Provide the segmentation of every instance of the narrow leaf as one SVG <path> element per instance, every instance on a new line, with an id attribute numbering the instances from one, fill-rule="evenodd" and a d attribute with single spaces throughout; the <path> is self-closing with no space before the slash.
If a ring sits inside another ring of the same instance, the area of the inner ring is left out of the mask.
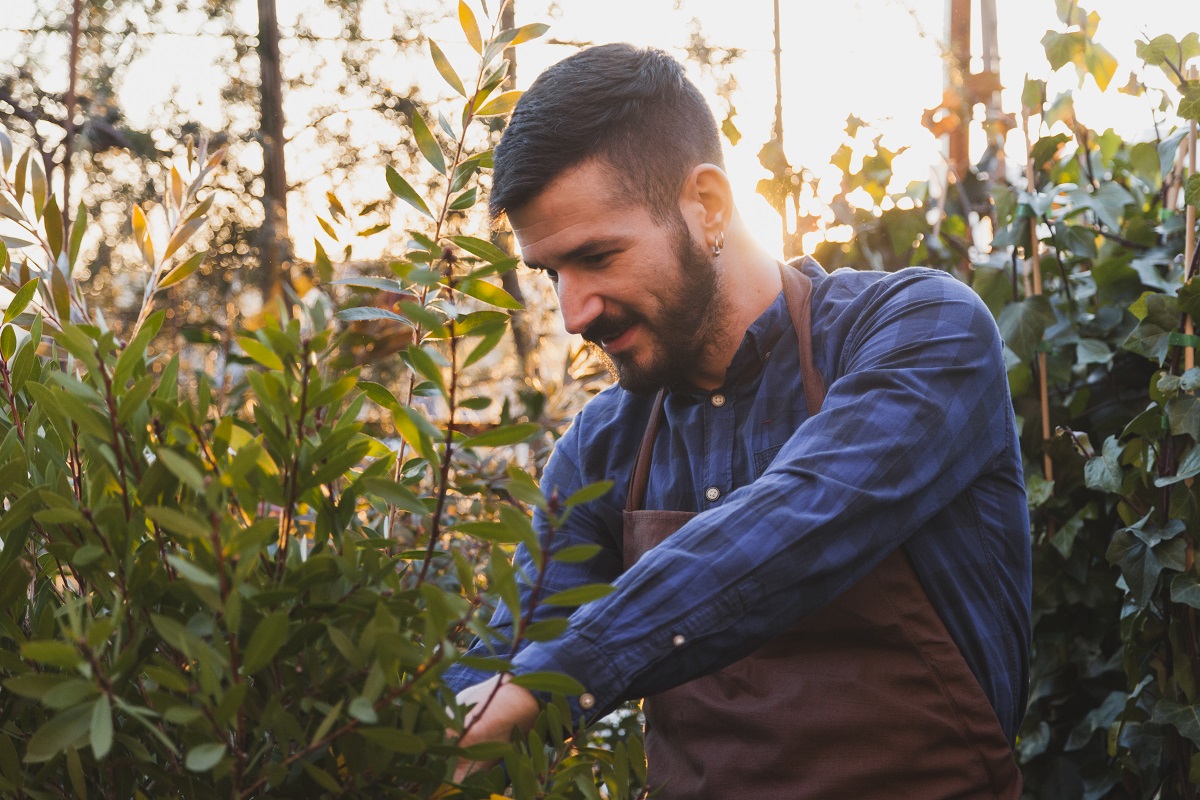
<path id="1" fill-rule="evenodd" d="M 449 85 L 458 93 L 466 98 L 466 92 L 461 80 L 439 46 L 434 40 L 430 39 L 429 42 L 431 54 L 436 68 Z"/>
<path id="2" fill-rule="evenodd" d="M 28 306 L 35 294 L 40 279 L 33 278 L 19 289 L 10 301 L 8 306 L 3 315 L 3 323 L 7 324 L 13 321 Z"/>
<path id="3" fill-rule="evenodd" d="M 458 9 L 458 15 L 461 27 L 471 47 L 478 53 L 482 54 L 483 46 L 479 27 L 473 12 L 464 0 L 459 0 Z"/>
<path id="4" fill-rule="evenodd" d="M 446 175 L 446 167 L 443 153 L 434 135 L 420 113 L 414 110 L 412 114 L 412 126 L 417 144 L 423 156 L 439 173 Z"/>
<path id="5" fill-rule="evenodd" d="M 389 165 L 386 168 L 386 176 L 389 187 L 395 196 L 408 203 L 414 208 L 433 220 L 434 216 L 422 198 L 399 174 L 394 168 Z"/>

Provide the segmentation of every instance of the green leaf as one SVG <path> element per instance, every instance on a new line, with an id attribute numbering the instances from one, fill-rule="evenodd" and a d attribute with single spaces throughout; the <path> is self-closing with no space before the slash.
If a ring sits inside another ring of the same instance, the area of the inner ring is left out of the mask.
<path id="1" fill-rule="evenodd" d="M 348 714 L 355 719 L 365 724 L 373 725 L 378 722 L 378 716 L 371 701 L 365 697 L 360 696 L 353 699 L 350 703 L 347 709 Z"/>
<path id="2" fill-rule="evenodd" d="M 177 479 L 198 493 L 202 493 L 206 487 L 202 471 L 186 457 L 167 448 L 161 448 L 156 452 L 156 456 Z"/>
<path id="3" fill-rule="evenodd" d="M 503 338 L 506 328 L 504 327 L 499 327 L 494 330 L 484 335 L 481 341 L 472 351 L 464 362 L 464 368 L 469 367 L 476 363 L 491 352 L 500 342 Z"/>
<path id="4" fill-rule="evenodd" d="M 110 701 L 107 695 L 103 694 L 94 702 L 90 725 L 90 739 L 94 757 L 99 760 L 104 759 L 111 750 L 113 735 L 113 727 Z"/>
<path id="5" fill-rule="evenodd" d="M 24 760 L 29 763 L 37 763 L 49 761 L 69 747 L 81 745 L 89 735 L 92 716 L 92 704 L 88 703 L 65 710 L 49 720 L 38 729 L 29 740 Z"/>
<path id="6" fill-rule="evenodd" d="M 1166 528 L 1159 529 L 1148 515 L 1134 525 L 1118 531 L 1111 542 L 1106 555 L 1108 561 L 1119 567 L 1137 607 L 1142 610 L 1149 604 L 1157 585 L 1159 575 L 1166 569 L 1181 571 L 1186 567 L 1186 541 L 1178 535 L 1184 531 L 1182 520 L 1171 520 Z"/>
<path id="7" fill-rule="evenodd" d="M 458 290 L 464 294 L 498 307 L 513 310 L 522 310 L 524 306 L 502 288 L 481 279 L 465 279 L 457 286 Z"/>
<path id="8" fill-rule="evenodd" d="M 415 328 L 414 323 L 406 317 L 390 310 L 369 306 L 342 309 L 334 315 L 336 319 L 349 322 L 379 320 L 388 320 L 403 323 L 411 328 Z"/>
<path id="9" fill-rule="evenodd" d="M 1179 102 L 1177 112 L 1184 119 L 1200 122 L 1200 81 L 1188 81 L 1181 89 L 1182 97 Z"/>
<path id="10" fill-rule="evenodd" d="M 203 523 L 174 508 L 155 506 L 145 507 L 145 513 L 148 518 L 174 533 L 190 538 L 208 538 L 211 534 L 210 528 Z"/>
<path id="11" fill-rule="evenodd" d="M 583 487 L 575 492 L 565 501 L 565 505 L 569 508 L 580 504 L 590 502 L 603 496 L 609 492 L 614 485 L 612 481 L 602 481 Z"/>
<path id="12" fill-rule="evenodd" d="M 504 544 L 514 544 L 526 541 L 527 537 L 523 530 L 515 529 L 503 522 L 495 521 L 467 521 L 452 526 L 455 530 L 486 541 Z"/>
<path id="13" fill-rule="evenodd" d="M 1004 342 L 1021 360 L 1027 363 L 1031 360 L 1042 340 L 1045 329 L 1055 321 L 1055 314 L 1047 298 L 1041 295 L 1028 297 L 1017 303 L 1012 303 L 1005 307 L 999 316 L 998 325 Z"/>
<path id="14" fill-rule="evenodd" d="M 201 251 L 194 254 L 185 261 L 174 268 L 163 278 L 158 287 L 159 290 L 167 288 L 176 284 L 184 280 L 196 271 L 196 270 L 203 262 L 207 255 L 207 251 Z"/>
<path id="15" fill-rule="evenodd" d="M 11 359 L 16 350 L 17 344 L 15 330 L 13 326 L 9 324 L 5 324 L 0 330 L 0 359 L 7 362 Z"/>
<path id="16" fill-rule="evenodd" d="M 1185 202 L 1190 205 L 1195 207 L 1200 208 L 1200 173 L 1188 175 L 1185 186 Z"/>
<path id="17" fill-rule="evenodd" d="M 191 748 L 187 753 L 185 761 L 186 768 L 194 772 L 206 772 L 217 766 L 225 754 L 227 746 L 223 743 L 204 743 Z"/>
<path id="18" fill-rule="evenodd" d="M 483 49 L 482 40 L 479 27 L 473 12 L 464 0 L 459 0 L 458 7 L 458 14 L 460 25 L 468 42 L 477 53 L 482 54 Z"/>
<path id="19" fill-rule="evenodd" d="M 20 314 L 24 311 L 35 295 L 39 282 L 39 278 L 33 278 L 18 289 L 9 302 L 3 316 L 3 324 L 11 323 Z"/>
<path id="20" fill-rule="evenodd" d="M 288 614 L 283 611 L 276 611 L 263 618 L 255 628 L 244 653 L 243 674 L 251 675 L 269 664 L 288 639 Z"/>
<path id="21" fill-rule="evenodd" d="M 551 595 L 543 599 L 543 605 L 558 606 L 574 607 L 603 598 L 617 589 L 610 584 L 594 583 L 574 587 Z"/>
<path id="22" fill-rule="evenodd" d="M 439 144 L 420 113 L 414 109 L 412 113 L 412 126 L 418 147 L 425 158 L 440 174 L 446 175 L 445 159 Z"/>
<path id="23" fill-rule="evenodd" d="M 1200 747 L 1200 705 L 1184 705 L 1160 699 L 1155 705 L 1152 720 L 1160 724 L 1171 725 L 1183 736 L 1190 740 L 1195 746 Z"/>
<path id="24" fill-rule="evenodd" d="M 539 37 L 545 34 L 549 29 L 549 25 L 542 23 L 532 23 L 521 26 L 517 29 L 511 41 L 511 45 L 515 46 Z"/>
<path id="25" fill-rule="evenodd" d="M 392 728 L 370 728 L 357 731 L 358 735 L 370 742 L 398 754 L 405 755 L 416 755 L 425 751 L 426 745 L 422 739 L 414 734 Z"/>
<path id="26" fill-rule="evenodd" d="M 503 425 L 468 438 L 462 443 L 462 447 L 493 447 L 511 445 L 527 441 L 541 432 L 542 428 L 539 424 L 531 422 Z"/>
<path id="27" fill-rule="evenodd" d="M 82 658 L 77 650 L 73 645 L 63 642 L 52 640 L 36 640 L 23 643 L 20 647 L 21 658 L 52 666 L 68 669 L 73 668 L 81 662 Z"/>
<path id="28" fill-rule="evenodd" d="M 77 261 L 83 238 L 87 228 L 87 209 L 85 204 L 81 201 L 78 206 L 75 218 L 72 224 L 68 254 L 68 263 L 70 268 L 73 269 Z"/>
<path id="29" fill-rule="evenodd" d="M 579 544 L 566 547 L 553 553 L 552 558 L 556 561 L 564 563 L 580 563 L 589 560 L 599 553 L 602 548 L 598 545 L 592 544 Z"/>
<path id="30" fill-rule="evenodd" d="M 238 336 L 237 339 L 246 355 L 263 366 L 271 370 L 283 370 L 283 363 L 279 356 L 268 347 L 257 339 L 249 336 Z"/>
<path id="31" fill-rule="evenodd" d="M 454 90 L 463 97 L 467 96 L 466 91 L 461 80 L 439 46 L 434 40 L 430 39 L 429 42 L 431 54 L 436 68 L 441 75 Z"/>
<path id="32" fill-rule="evenodd" d="M 436 386 L 443 395 L 448 394 L 441 369 L 432 358 L 428 351 L 416 344 L 412 344 L 405 350 L 406 360 L 418 374 L 430 381 Z"/>
<path id="33" fill-rule="evenodd" d="M 554 672 L 533 672 L 512 677 L 512 683 L 534 692 L 543 692 L 567 696 L 577 696 L 585 692 L 585 687 L 573 678 L 563 674 Z"/>
<path id="34" fill-rule="evenodd" d="M 1170 334 L 1176 331 L 1179 323 L 1180 308 L 1177 299 L 1164 294 L 1148 293 L 1143 296 L 1145 315 L 1123 343 L 1123 348 L 1163 364 L 1170 351 Z"/>
<path id="35" fill-rule="evenodd" d="M 474 237 L 462 235 L 450 238 L 452 242 L 467 252 L 493 264 L 507 260 L 512 257 L 490 241 Z"/>
<path id="36" fill-rule="evenodd" d="M 1200 578 L 1191 573 L 1182 573 L 1174 577 L 1171 582 L 1170 592 L 1171 600 L 1176 603 L 1184 604 L 1200 610 Z"/>
<path id="37" fill-rule="evenodd" d="M 1104 443 L 1102 454 L 1088 460 L 1085 466 L 1085 480 L 1088 488 L 1115 494 L 1120 494 L 1123 480 L 1123 475 L 1120 463 L 1120 457 L 1123 449 L 1116 437 L 1110 435 Z"/>
<path id="38" fill-rule="evenodd" d="M 499 95 L 488 102 L 476 111 L 476 115 L 481 117 L 506 115 L 511 111 L 524 92 L 517 90 L 503 92 Z"/>
<path id="39" fill-rule="evenodd" d="M 340 715 L 345 702 L 343 699 L 333 706 L 326 715 L 316 730 L 311 740 L 311 745 L 321 741 L 330 731 Z"/>
<path id="40" fill-rule="evenodd" d="M 399 174 L 394 168 L 389 165 L 386 168 L 386 178 L 390 189 L 394 195 L 407 203 L 430 219 L 434 219 L 434 216 L 422 198 Z"/>

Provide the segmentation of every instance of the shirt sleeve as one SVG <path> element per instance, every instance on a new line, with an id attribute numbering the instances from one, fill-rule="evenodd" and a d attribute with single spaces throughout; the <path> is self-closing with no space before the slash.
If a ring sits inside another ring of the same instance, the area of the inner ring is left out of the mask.
<path id="1" fill-rule="evenodd" d="M 969 288 L 949 276 L 927 272 L 887 282 L 835 333 L 842 341 L 838 365 L 821 412 L 801 423 L 760 479 L 729 494 L 719 506 L 698 515 L 616 579 L 617 592 L 579 608 L 562 638 L 529 646 L 514 658 L 514 672 L 561 671 L 586 686 L 593 719 L 626 700 L 660 692 L 731 664 L 850 587 L 972 483 L 1009 444 L 1007 381 L 998 331 L 989 311 Z"/>
<path id="2" fill-rule="evenodd" d="M 539 599 L 582 584 L 612 582 L 619 576 L 622 566 L 622 556 L 619 545 L 621 533 L 621 510 L 609 497 L 573 507 L 561 529 L 552 530 L 545 513 L 535 509 L 533 522 L 540 544 L 551 556 L 570 546 L 592 543 L 600 548 L 596 555 L 582 562 L 561 562 L 550 558 L 541 581 Z M 557 444 L 542 476 L 541 484 L 547 495 L 565 499 L 585 485 L 577 454 L 580 437 L 577 421 Z M 522 609 L 534 607 L 532 622 L 569 616 L 574 609 L 532 603 L 540 565 L 535 563 L 528 548 L 521 544 L 515 551 L 514 562 Z M 476 657 L 511 658 L 514 621 L 509 609 L 501 602 L 488 625 L 492 637 L 476 639 L 466 655 Z M 456 692 L 490 678 L 495 672 L 455 664 L 447 671 L 446 682 Z M 524 641 L 520 649 L 530 644 Z"/>

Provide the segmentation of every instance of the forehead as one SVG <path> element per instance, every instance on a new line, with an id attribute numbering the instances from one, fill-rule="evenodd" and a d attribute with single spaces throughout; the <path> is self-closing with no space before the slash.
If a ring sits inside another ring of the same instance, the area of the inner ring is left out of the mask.
<path id="1" fill-rule="evenodd" d="M 567 252 L 590 238 L 635 234 L 652 222 L 650 212 L 640 203 L 629 197 L 607 166 L 595 161 L 590 161 L 566 171 L 556 178 L 529 202 L 509 214 L 509 220 L 526 262 L 548 263 L 559 254 Z"/>

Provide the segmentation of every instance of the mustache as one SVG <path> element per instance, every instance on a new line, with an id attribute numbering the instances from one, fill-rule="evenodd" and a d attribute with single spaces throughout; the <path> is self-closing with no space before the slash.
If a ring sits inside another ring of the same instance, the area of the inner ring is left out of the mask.
<path id="1" fill-rule="evenodd" d="M 637 320 L 637 315 L 629 312 L 625 312 L 617 314 L 609 314 L 599 317 L 583 331 L 582 336 L 585 340 L 596 345 L 601 345 L 603 341 L 614 338 L 633 325 Z"/>

